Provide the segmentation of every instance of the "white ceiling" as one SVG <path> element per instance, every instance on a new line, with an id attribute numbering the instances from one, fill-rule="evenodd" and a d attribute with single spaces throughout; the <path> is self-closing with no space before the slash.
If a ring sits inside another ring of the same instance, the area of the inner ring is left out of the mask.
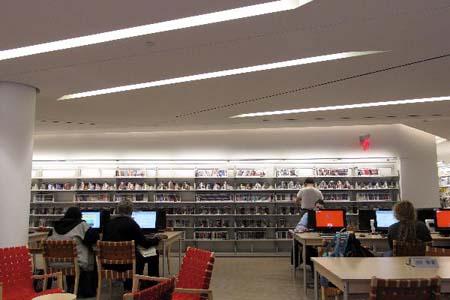
<path id="1" fill-rule="evenodd" d="M 22 82 L 39 88 L 35 133 L 97 132 L 175 130 L 221 128 L 295 127 L 395 123 L 403 123 L 450 139 L 450 106 L 447 102 L 389 107 L 247 119 L 228 119 L 232 115 L 251 112 L 386 100 L 406 99 L 450 95 L 450 56 L 361 76 L 356 75 L 372 72 L 450 53 L 448 30 L 450 26 L 450 0 L 342 0 L 338 1 L 317 0 L 292 11 L 187 29 L 0 62 L 0 80 Z M 2 2 L 0 34 L 0 50 L 145 24 L 258 3 L 267 2 L 263 0 L 185 0 L 121 1 L 117 0 L 81 1 L 40 1 L 8 0 Z M 168 86 L 62 102 L 55 101 L 64 94 L 220 70 L 340 52 L 384 49 L 389 52 L 368 56 Z M 288 91 L 278 96 L 266 97 Z"/>

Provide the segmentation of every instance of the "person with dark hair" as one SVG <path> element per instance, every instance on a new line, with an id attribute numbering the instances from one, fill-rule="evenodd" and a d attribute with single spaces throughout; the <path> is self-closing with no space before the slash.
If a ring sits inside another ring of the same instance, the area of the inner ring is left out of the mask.
<path id="1" fill-rule="evenodd" d="M 90 297 L 94 296 L 96 287 L 87 282 L 96 282 L 95 280 L 91 280 L 95 274 L 95 259 L 92 247 L 99 238 L 98 232 L 90 227 L 86 222 L 82 220 L 82 215 L 80 209 L 77 207 L 69 207 L 63 218 L 55 222 L 52 234 L 47 238 L 50 240 L 75 240 L 78 254 L 78 262 L 81 272 L 80 277 L 79 296 Z M 67 278 L 68 285 L 72 285 L 74 281 L 73 276 Z M 77 294 L 78 290 L 73 292 Z"/>
<path id="2" fill-rule="evenodd" d="M 393 209 L 395 218 L 400 222 L 391 225 L 388 230 L 388 240 L 391 251 L 393 247 L 393 240 L 405 241 L 409 241 L 420 240 L 424 242 L 429 242 L 432 240 L 429 229 L 427 227 L 423 222 L 417 220 L 416 211 L 412 203 L 408 201 L 401 201 L 396 203 Z"/>
<path id="3" fill-rule="evenodd" d="M 143 275 L 145 264 L 148 263 L 148 275 L 158 277 L 159 275 L 159 258 L 158 254 L 144 258 L 138 249 L 139 246 L 146 249 L 157 246 L 160 240 L 159 236 L 155 235 L 154 238 L 146 238 L 142 230 L 136 222 L 131 217 L 133 210 L 133 203 L 128 200 L 121 200 L 118 204 L 116 212 L 119 216 L 113 218 L 105 225 L 103 233 L 103 241 L 112 241 L 116 242 L 121 241 L 129 241 L 134 240 L 136 247 L 136 273 Z M 122 270 L 122 268 L 129 269 L 130 266 L 116 265 L 107 266 L 107 267 L 114 270 Z M 125 289 L 130 291 L 132 282 L 130 279 L 125 282 Z"/>
<path id="4" fill-rule="evenodd" d="M 315 204 L 317 200 L 322 200 L 324 199 L 322 194 L 320 190 L 315 187 L 315 183 L 313 178 L 306 178 L 305 182 L 304 183 L 304 187 L 298 192 L 297 197 L 297 203 L 302 206 L 300 207 L 304 210 L 313 209 Z"/>

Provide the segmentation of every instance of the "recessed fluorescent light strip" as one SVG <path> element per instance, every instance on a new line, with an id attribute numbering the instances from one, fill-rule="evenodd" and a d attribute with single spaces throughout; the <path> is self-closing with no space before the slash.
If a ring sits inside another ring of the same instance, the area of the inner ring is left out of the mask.
<path id="1" fill-rule="evenodd" d="M 97 90 L 65 95 L 59 98 L 58 100 L 65 100 L 81 98 L 128 91 L 174 84 L 201 80 L 228 76 L 260 71 L 271 70 L 321 62 L 341 59 L 372 54 L 383 52 L 384 51 L 358 51 L 356 52 L 347 52 L 311 57 L 273 63 L 247 67 L 219 71 L 199 74 L 161 80 L 136 84 L 122 86 Z"/>
<path id="2" fill-rule="evenodd" d="M 310 2 L 313 0 L 281 0 L 270 2 L 210 13 L 150 24 L 117 30 L 100 33 L 45 43 L 0 51 L 0 60 L 4 60 L 55 51 L 97 44 L 158 33 L 199 26 L 251 17 L 284 11 L 293 10 Z"/>
<path id="3" fill-rule="evenodd" d="M 450 101 L 450 96 L 444 96 L 442 97 L 436 97 L 415 99 L 399 100 L 387 101 L 373 102 L 353 104 L 343 105 L 329 106 L 309 108 L 295 109 L 287 110 L 271 111 L 263 112 L 249 113 L 236 115 L 229 118 L 241 118 L 256 117 L 278 115 L 295 114 L 312 112 L 331 111 L 352 109 L 363 108 L 368 108 L 384 106 L 411 104 L 424 103 L 435 102 Z"/>

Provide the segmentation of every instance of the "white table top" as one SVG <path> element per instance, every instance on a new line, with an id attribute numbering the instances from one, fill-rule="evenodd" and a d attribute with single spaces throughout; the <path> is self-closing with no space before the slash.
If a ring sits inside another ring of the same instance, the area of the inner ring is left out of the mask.
<path id="1" fill-rule="evenodd" d="M 76 300 L 76 295 L 68 293 L 55 293 L 57 294 L 53 294 L 45 295 L 33 298 L 33 300 Z"/>
<path id="2" fill-rule="evenodd" d="M 312 260 L 342 280 L 369 280 L 374 276 L 385 279 L 404 279 L 427 278 L 439 276 L 444 280 L 450 280 L 450 257 L 433 257 L 437 259 L 439 266 L 438 268 L 417 268 L 406 265 L 408 257 L 376 257 L 364 258 L 340 257 L 336 258 L 332 257 L 320 257 L 318 258 L 312 258 Z"/>

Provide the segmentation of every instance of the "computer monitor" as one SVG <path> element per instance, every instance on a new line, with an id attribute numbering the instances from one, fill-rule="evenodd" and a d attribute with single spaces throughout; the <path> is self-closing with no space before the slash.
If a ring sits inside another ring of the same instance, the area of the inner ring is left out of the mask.
<path id="1" fill-rule="evenodd" d="M 371 227 L 370 222 L 371 219 L 375 220 L 376 219 L 376 215 L 375 210 L 371 209 L 359 209 L 358 214 L 358 227 L 359 231 L 367 231 L 367 232 L 371 231 Z"/>
<path id="2" fill-rule="evenodd" d="M 436 209 L 434 208 L 419 208 L 421 209 L 417 209 L 417 220 L 421 221 L 425 223 L 425 220 L 430 219 L 434 219 L 435 217 L 435 213 Z"/>
<path id="3" fill-rule="evenodd" d="M 450 232 L 450 210 L 448 209 L 437 209 L 435 213 L 435 228 L 437 232 L 445 234 L 449 234 Z"/>
<path id="4" fill-rule="evenodd" d="M 346 215 L 345 210 L 341 209 L 326 209 L 320 210 L 315 211 L 315 227 L 316 231 L 323 232 L 335 232 L 340 230 L 346 227 Z"/>
<path id="5" fill-rule="evenodd" d="M 154 211 L 135 211 L 132 213 L 132 217 L 141 228 L 145 231 L 156 231 L 157 229 L 157 221 L 156 223 L 157 217 L 157 211 L 152 210 Z"/>
<path id="6" fill-rule="evenodd" d="M 166 214 L 166 210 L 164 209 L 158 209 L 157 211 L 156 226 L 158 231 L 164 231 L 167 227 Z"/>
<path id="7" fill-rule="evenodd" d="M 82 219 L 92 228 L 96 229 L 100 229 L 101 224 L 101 220 L 100 211 L 82 211 Z"/>
<path id="8" fill-rule="evenodd" d="M 382 232 L 387 232 L 389 227 L 393 224 L 398 222 L 399 221 L 395 218 L 394 213 L 392 210 L 377 210 L 376 213 L 376 227 L 377 231 Z"/>

